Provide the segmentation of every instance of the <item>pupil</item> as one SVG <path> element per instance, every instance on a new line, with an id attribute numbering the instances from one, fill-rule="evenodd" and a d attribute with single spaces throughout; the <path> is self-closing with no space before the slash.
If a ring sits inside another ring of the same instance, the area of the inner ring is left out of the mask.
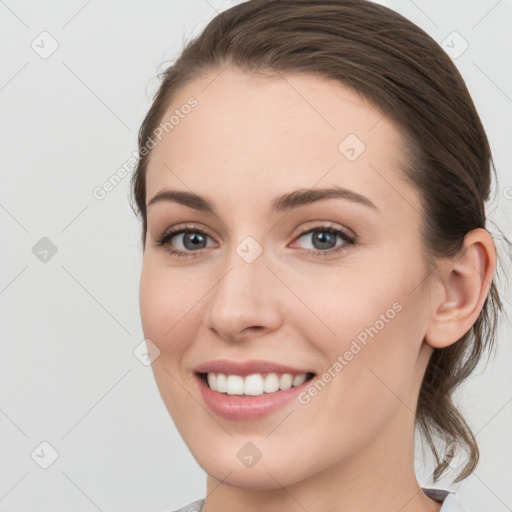
<path id="1" fill-rule="evenodd" d="M 329 249 L 335 246 L 336 239 L 336 235 L 333 233 L 324 232 L 320 232 L 313 236 L 313 242 L 316 248 L 319 249 Z M 326 248 L 325 244 L 329 245 L 329 241 L 334 243 L 334 245 L 330 247 L 328 245 Z M 318 248 L 318 244 L 315 244 L 315 242 L 319 242 L 320 246 Z"/>
<path id="2" fill-rule="evenodd" d="M 188 249 L 193 249 L 198 247 L 198 243 L 204 242 L 204 236 L 198 233 L 186 233 L 184 239 L 184 246 Z M 187 242 L 191 242 L 191 246 L 187 246 Z"/>

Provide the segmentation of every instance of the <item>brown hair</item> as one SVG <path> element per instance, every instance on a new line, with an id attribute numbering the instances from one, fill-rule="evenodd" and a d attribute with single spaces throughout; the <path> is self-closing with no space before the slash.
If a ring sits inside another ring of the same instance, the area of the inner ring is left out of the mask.
<path id="1" fill-rule="evenodd" d="M 250 0 L 223 11 L 210 22 L 198 37 L 189 42 L 175 62 L 163 72 L 163 79 L 139 131 L 139 161 L 131 182 L 135 210 L 143 221 L 142 240 L 144 249 L 147 228 L 145 176 L 150 152 L 144 149 L 179 89 L 206 72 L 218 72 L 226 66 L 233 66 L 245 72 L 275 74 L 290 72 L 316 73 L 319 77 L 337 80 L 362 95 L 393 120 L 404 135 L 406 161 L 403 175 L 421 192 L 422 210 L 422 238 L 427 261 L 434 270 L 436 257 L 452 257 L 460 252 L 465 234 L 474 228 L 485 228 L 486 218 L 484 203 L 490 197 L 491 167 L 495 171 L 486 134 L 464 81 L 451 59 L 427 33 L 396 12 L 365 0 Z M 491 353 L 495 341 L 498 315 L 503 309 L 494 278 L 481 312 L 471 329 L 459 340 L 446 348 L 434 349 L 423 379 L 416 412 L 416 423 L 436 460 L 434 482 L 448 468 L 448 461 L 440 459 L 436 439 L 444 442 L 443 453 L 454 441 L 469 454 L 468 461 L 455 481 L 459 481 L 471 474 L 480 459 L 475 436 L 454 403 L 452 396 L 455 390 L 474 370 L 486 348 Z"/>

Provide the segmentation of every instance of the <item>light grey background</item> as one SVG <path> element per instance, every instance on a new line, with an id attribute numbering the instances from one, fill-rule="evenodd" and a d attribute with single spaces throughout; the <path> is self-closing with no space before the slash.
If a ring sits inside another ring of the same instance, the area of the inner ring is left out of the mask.
<path id="1" fill-rule="evenodd" d="M 173 510 L 205 495 L 205 474 L 190 455 L 163 405 L 150 368 L 143 365 L 132 353 L 143 339 L 138 307 L 138 282 L 141 263 L 140 227 L 128 204 L 129 175 L 101 201 L 92 192 L 134 156 L 138 129 L 158 85 L 156 75 L 216 13 L 238 2 L 206 0 L 125 2 L 119 0 L 30 2 L 19 0 L 0 0 L 0 160 L 1 164 L 0 213 L 1 228 L 0 275 L 1 344 L 0 365 L 0 511 Z M 461 52 L 465 39 L 470 47 L 454 59 L 470 89 L 490 139 L 500 180 L 489 216 L 511 237 L 512 187 L 510 129 L 512 118 L 512 0 L 462 0 L 391 0 L 385 3 L 421 26 L 437 40 L 453 47 L 451 51 Z M 501 324 L 496 362 L 465 384 L 457 395 L 481 446 L 481 462 L 473 476 L 449 489 L 458 489 L 459 500 L 472 512 L 512 510 L 512 393 L 510 323 Z M 421 485 L 429 483 L 418 452 L 418 475 Z M 46 470 L 39 465 L 51 462 L 52 448 L 42 442 L 49 443 L 59 456 Z M 511 294 L 507 291 L 505 307 L 511 311 Z M 57 253 L 47 252 L 49 241 L 56 247 Z M 59 46 L 49 57 L 52 44 Z"/>

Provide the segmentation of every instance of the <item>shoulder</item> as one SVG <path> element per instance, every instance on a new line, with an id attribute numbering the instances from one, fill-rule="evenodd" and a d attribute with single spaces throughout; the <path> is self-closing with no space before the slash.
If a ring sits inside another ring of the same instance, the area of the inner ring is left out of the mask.
<path id="1" fill-rule="evenodd" d="M 423 492 L 432 498 L 443 503 L 440 512 L 466 512 L 454 494 L 446 490 L 437 489 L 423 488 Z M 169 512 L 201 512 L 205 501 L 204 498 L 195 501 L 177 510 Z"/>
<path id="2" fill-rule="evenodd" d="M 195 501 L 179 509 L 174 511 L 169 511 L 172 512 L 201 512 L 202 509 L 204 504 L 205 499 L 204 498 Z"/>
<path id="3" fill-rule="evenodd" d="M 446 490 L 438 489 L 422 488 L 423 492 L 428 496 L 433 499 L 442 503 L 442 508 L 441 506 L 440 512 L 469 512 L 464 509 L 454 493 L 450 492 Z"/>

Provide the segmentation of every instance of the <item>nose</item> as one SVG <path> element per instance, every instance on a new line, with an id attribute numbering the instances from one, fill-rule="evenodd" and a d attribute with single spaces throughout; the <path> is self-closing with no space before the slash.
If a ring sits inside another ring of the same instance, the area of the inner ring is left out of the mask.
<path id="1" fill-rule="evenodd" d="M 244 339 L 261 336 L 278 329 L 282 322 L 282 311 L 279 299 L 280 295 L 276 289 L 279 285 L 279 281 L 267 266 L 265 258 L 261 256 L 255 261 L 251 263 L 246 263 L 235 253 L 228 263 L 228 270 L 224 272 L 208 296 L 209 300 L 205 319 L 208 328 L 218 336 L 228 341 L 239 341 Z"/>

